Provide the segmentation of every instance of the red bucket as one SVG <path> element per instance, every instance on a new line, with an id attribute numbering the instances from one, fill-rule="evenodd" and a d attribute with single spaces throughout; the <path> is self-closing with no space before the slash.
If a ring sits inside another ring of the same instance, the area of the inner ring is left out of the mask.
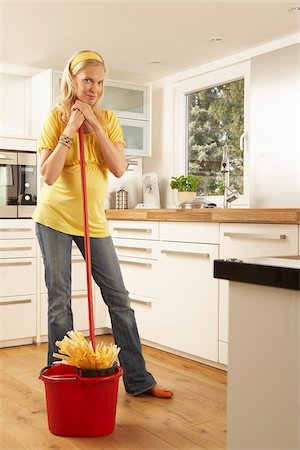
<path id="1" fill-rule="evenodd" d="M 49 429 L 53 434 L 63 436 L 100 436 L 108 434 L 112 432 L 115 425 L 115 421 L 117 400 L 119 379 L 123 372 L 121 367 L 117 366 L 112 376 L 91 378 L 81 377 L 76 373 L 76 368 L 65 364 L 57 364 L 42 369 L 39 377 L 45 384 L 46 398 Z"/>

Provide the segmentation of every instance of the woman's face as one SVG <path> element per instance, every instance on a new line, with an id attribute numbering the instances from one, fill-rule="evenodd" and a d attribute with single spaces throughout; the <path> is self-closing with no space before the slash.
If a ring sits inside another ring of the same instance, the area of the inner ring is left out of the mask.
<path id="1" fill-rule="evenodd" d="M 92 65 L 88 65 L 78 73 L 75 77 L 76 93 L 78 100 L 82 101 L 91 105 L 92 106 L 96 103 L 101 94 L 103 90 L 103 83 L 105 76 L 104 68 L 102 65 L 96 66 Z"/>

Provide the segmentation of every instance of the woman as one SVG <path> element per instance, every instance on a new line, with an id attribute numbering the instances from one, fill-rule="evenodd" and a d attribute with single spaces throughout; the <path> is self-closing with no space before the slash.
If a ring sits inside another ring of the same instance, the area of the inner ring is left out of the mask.
<path id="1" fill-rule="evenodd" d="M 106 69 L 103 59 L 98 53 L 91 51 L 82 51 L 75 54 L 68 62 L 63 74 L 60 100 L 58 106 L 51 110 L 42 130 L 39 149 L 40 155 L 40 169 L 44 182 L 40 200 L 32 218 L 36 221 L 36 230 L 45 266 L 45 279 L 48 292 L 48 365 L 52 363 L 56 340 L 61 340 L 69 330 L 73 330 L 73 320 L 71 306 L 71 255 L 72 241 L 75 241 L 84 257 L 84 242 L 82 197 L 80 171 L 79 142 L 78 129 L 83 124 L 88 200 L 92 274 L 97 285 L 101 288 L 102 296 L 109 309 L 115 341 L 121 349 L 119 357 L 124 373 L 123 378 L 126 391 L 132 395 L 147 393 L 156 397 L 169 398 L 174 394 L 158 385 L 152 375 L 146 370 L 133 310 L 131 309 L 128 294 L 124 286 L 119 265 L 109 232 L 104 210 L 104 200 L 107 192 L 108 170 L 118 177 L 122 176 L 127 166 L 123 148 L 124 144 L 122 130 L 115 115 L 109 110 L 101 109 L 97 106 L 103 95 L 103 86 Z"/>

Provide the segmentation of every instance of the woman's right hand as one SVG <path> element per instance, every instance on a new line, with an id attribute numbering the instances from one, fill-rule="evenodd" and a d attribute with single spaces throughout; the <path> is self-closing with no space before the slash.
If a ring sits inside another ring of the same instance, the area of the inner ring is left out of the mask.
<path id="1" fill-rule="evenodd" d="M 78 130 L 85 120 L 85 117 L 78 108 L 76 108 L 73 106 L 71 110 L 71 114 L 67 125 L 64 131 L 64 134 L 71 138 L 73 138 L 75 134 Z"/>

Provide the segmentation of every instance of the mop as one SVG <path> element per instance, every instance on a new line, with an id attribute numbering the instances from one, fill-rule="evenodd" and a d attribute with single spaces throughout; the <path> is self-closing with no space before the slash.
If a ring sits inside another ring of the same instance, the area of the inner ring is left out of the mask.
<path id="1" fill-rule="evenodd" d="M 83 335 L 77 331 L 69 331 L 62 341 L 56 341 L 56 344 L 59 349 L 59 353 L 54 353 L 53 356 L 60 359 L 65 363 L 81 369 L 79 373 L 83 376 L 87 375 L 86 369 L 101 372 L 102 369 L 108 369 L 115 366 L 117 357 L 120 350 L 116 345 L 107 346 L 102 343 L 95 346 L 94 316 L 93 309 L 92 281 L 91 278 L 91 260 L 90 241 L 88 219 L 88 210 L 87 191 L 85 165 L 84 150 L 84 135 L 83 124 L 79 129 L 80 159 L 81 178 L 83 205 L 84 225 L 84 243 L 86 267 L 87 293 L 90 342 L 87 342 Z"/>

